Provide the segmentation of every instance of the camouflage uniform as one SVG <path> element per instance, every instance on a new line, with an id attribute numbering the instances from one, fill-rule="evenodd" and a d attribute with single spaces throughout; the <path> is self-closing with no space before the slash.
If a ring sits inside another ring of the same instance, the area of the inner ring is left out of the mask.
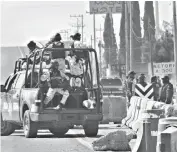
<path id="1" fill-rule="evenodd" d="M 162 102 L 166 103 L 167 104 L 171 104 L 172 103 L 173 91 L 173 85 L 169 82 L 169 78 L 170 77 L 166 76 L 165 77 L 161 79 L 166 82 L 162 82 L 164 83 L 161 89 L 160 98 L 158 99 Z"/>
<path id="2" fill-rule="evenodd" d="M 65 105 L 66 101 L 69 96 L 69 91 L 67 89 L 69 85 L 69 82 L 68 84 L 63 81 L 67 81 L 65 77 L 63 77 L 58 69 L 59 68 L 56 68 L 52 67 L 50 70 L 50 74 L 48 75 L 50 75 L 47 81 L 48 81 L 49 87 L 49 89 L 46 95 L 46 97 L 44 101 L 45 104 L 47 105 L 53 98 L 56 93 L 62 94 L 63 96 L 62 100 L 60 101 L 60 105 Z M 52 65 L 53 66 L 56 66 L 54 65 L 59 63 L 56 60 Z"/>

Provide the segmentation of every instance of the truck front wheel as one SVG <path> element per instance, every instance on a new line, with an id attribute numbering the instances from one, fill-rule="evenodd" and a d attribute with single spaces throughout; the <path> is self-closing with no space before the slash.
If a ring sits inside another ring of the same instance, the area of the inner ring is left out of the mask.
<path id="1" fill-rule="evenodd" d="M 97 136 L 98 130 L 98 122 L 94 121 L 89 121 L 85 123 L 83 127 L 84 129 L 85 135 L 88 137 L 93 137 Z"/>
<path id="2" fill-rule="evenodd" d="M 15 131 L 15 126 L 11 123 L 3 120 L 2 115 L 1 113 L 1 136 L 7 136 L 11 134 Z"/>
<path id="3" fill-rule="evenodd" d="M 23 125 L 24 133 L 26 138 L 33 138 L 37 137 L 37 133 L 38 129 L 37 128 L 37 124 L 35 122 L 31 121 L 30 115 L 30 111 L 28 110 L 26 110 L 24 114 L 23 121 Z"/>

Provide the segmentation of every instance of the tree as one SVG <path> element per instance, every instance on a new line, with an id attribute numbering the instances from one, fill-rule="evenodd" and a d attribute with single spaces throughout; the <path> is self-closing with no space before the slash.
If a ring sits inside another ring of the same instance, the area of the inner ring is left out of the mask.
<path id="1" fill-rule="evenodd" d="M 126 47 L 125 32 L 125 2 L 122 2 L 122 7 L 121 16 L 122 14 L 121 19 L 120 30 L 119 34 L 120 38 L 120 48 L 118 52 L 118 63 L 119 71 L 119 75 L 122 79 L 122 74 L 123 74 L 121 69 L 121 65 L 126 64 Z"/>
<path id="2" fill-rule="evenodd" d="M 140 47 L 141 45 L 141 32 L 140 19 L 140 15 L 139 2 L 137 1 L 132 1 L 132 30 L 133 40 L 132 38 L 133 43 L 134 59 L 134 60 L 139 61 L 140 61 L 141 53 Z"/>
<path id="3" fill-rule="evenodd" d="M 174 61 L 174 46 L 173 35 L 167 30 L 162 34 L 161 38 L 156 41 L 154 48 L 153 61 L 158 63 L 159 62 L 167 62 Z"/>
<path id="4" fill-rule="evenodd" d="M 117 60 L 117 47 L 116 40 L 113 27 L 113 20 L 111 15 L 110 14 L 106 14 L 105 22 L 104 24 L 104 28 L 103 37 L 105 45 L 104 44 L 105 50 L 104 55 L 105 61 L 108 66 L 109 62 L 111 65 L 116 64 Z"/>
<path id="5" fill-rule="evenodd" d="M 120 30 L 119 34 L 120 38 L 120 49 L 125 49 L 125 4 L 124 3 L 126 2 L 122 2 L 122 7 L 121 16 L 122 14 L 121 19 Z"/>
<path id="6" fill-rule="evenodd" d="M 125 44 L 126 46 L 125 33 L 125 2 L 122 2 L 122 9 L 121 16 L 122 14 L 121 19 L 120 30 L 119 34 L 120 38 L 120 48 L 118 54 L 118 64 L 125 64 L 126 62 L 126 49 Z"/>
<path id="7" fill-rule="evenodd" d="M 150 32 L 152 37 L 155 37 L 155 23 L 154 14 L 153 1 L 145 1 L 145 5 L 144 16 L 143 22 L 144 20 L 144 39 L 149 41 L 150 40 L 149 33 Z"/>

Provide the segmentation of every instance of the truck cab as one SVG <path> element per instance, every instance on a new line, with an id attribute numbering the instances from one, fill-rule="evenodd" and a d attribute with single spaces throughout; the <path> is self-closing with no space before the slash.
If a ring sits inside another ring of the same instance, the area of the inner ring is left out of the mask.
<path id="1" fill-rule="evenodd" d="M 99 122 L 103 118 L 101 110 L 101 102 L 100 104 L 101 96 L 98 63 L 96 51 L 94 49 L 86 48 L 85 49 L 79 48 L 75 49 L 65 48 L 46 48 L 42 50 L 40 58 L 40 63 L 37 65 L 35 61 L 37 59 L 38 53 L 36 52 L 33 57 L 33 61 L 32 65 L 30 61 L 30 56 L 25 59 L 20 59 L 16 62 L 14 72 L 9 76 L 4 85 L 1 85 L 1 135 L 9 135 L 13 133 L 15 129 L 23 127 L 24 133 L 26 138 L 32 138 L 36 137 L 39 129 L 48 129 L 56 136 L 60 137 L 64 135 L 73 125 L 82 125 L 86 135 L 88 137 L 97 135 Z M 42 75 L 49 70 L 48 64 L 45 59 L 48 61 L 61 58 L 65 60 L 69 52 L 75 52 L 75 55 L 82 59 L 83 63 L 83 74 L 79 76 L 81 80 L 82 85 L 78 86 L 73 86 L 72 83 L 74 75 L 67 73 L 69 78 L 70 84 L 70 88 L 69 96 L 63 109 L 59 110 L 55 109 L 55 108 L 59 103 L 61 99 L 61 95 L 56 93 L 54 97 L 47 106 L 43 104 L 49 87 L 42 79 Z M 95 104 L 90 109 L 90 106 L 86 107 L 83 101 L 90 101 L 94 101 Z"/>

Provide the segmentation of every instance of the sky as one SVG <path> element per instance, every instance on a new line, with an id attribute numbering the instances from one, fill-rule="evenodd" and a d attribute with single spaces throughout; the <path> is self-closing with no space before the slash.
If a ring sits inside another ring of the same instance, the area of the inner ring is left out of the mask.
<path id="1" fill-rule="evenodd" d="M 83 14 L 84 18 L 84 37 L 87 43 L 91 44 L 91 35 L 93 35 L 93 16 L 88 13 L 89 9 L 89 1 L 3 1 L 1 4 L 1 46 L 24 46 L 31 40 L 41 41 L 42 40 L 49 40 L 51 36 L 53 36 L 57 32 L 61 30 L 71 29 L 69 34 L 74 34 L 76 27 L 71 27 L 74 23 L 76 26 L 76 18 L 71 18 L 70 15 L 79 15 Z M 168 22 L 172 21 L 172 5 L 170 1 L 163 2 L 159 2 L 159 12 L 160 26 L 163 20 L 168 21 Z M 119 30 L 120 24 L 121 14 L 113 14 L 114 29 L 116 36 L 117 42 L 119 45 Z M 104 19 L 105 15 L 96 15 L 96 28 L 99 29 L 101 24 L 102 30 L 104 26 Z M 143 17 L 144 11 L 144 1 L 139 1 L 140 7 L 141 17 Z M 97 38 L 100 39 L 100 34 L 98 30 L 96 33 Z"/>

